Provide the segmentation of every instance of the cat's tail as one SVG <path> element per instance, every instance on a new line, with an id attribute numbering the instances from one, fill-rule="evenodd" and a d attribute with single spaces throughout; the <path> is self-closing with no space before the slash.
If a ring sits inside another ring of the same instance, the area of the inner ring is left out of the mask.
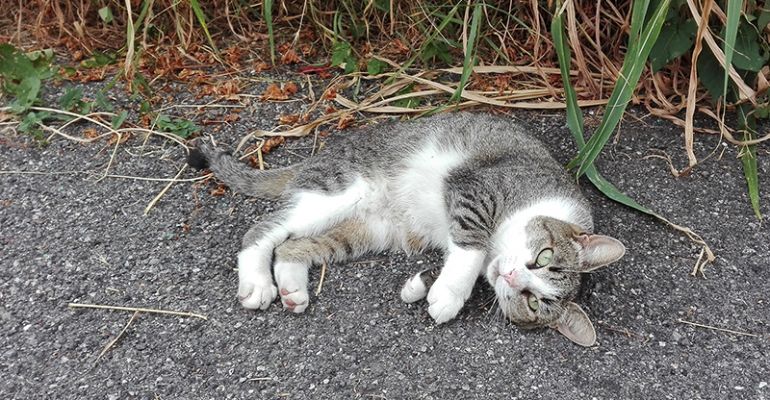
<path id="1" fill-rule="evenodd" d="M 239 161 L 227 152 L 219 150 L 204 140 L 200 140 L 197 148 L 191 149 L 187 161 L 190 166 L 196 169 L 209 169 L 222 181 L 233 190 L 239 193 L 260 198 L 277 198 L 283 193 L 289 181 L 295 176 L 296 166 L 266 170 L 254 169 Z"/>

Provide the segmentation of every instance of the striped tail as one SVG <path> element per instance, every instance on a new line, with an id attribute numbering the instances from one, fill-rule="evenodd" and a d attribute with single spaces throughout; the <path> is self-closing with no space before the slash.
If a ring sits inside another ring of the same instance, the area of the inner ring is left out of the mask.
<path id="1" fill-rule="evenodd" d="M 280 197 L 289 182 L 295 175 L 296 166 L 267 170 L 260 170 L 252 168 L 241 162 L 225 151 L 220 151 L 211 145 L 202 140 L 197 148 L 191 150 L 187 161 L 190 166 L 196 169 L 211 169 L 215 176 L 236 192 L 251 196 L 270 199 Z"/>

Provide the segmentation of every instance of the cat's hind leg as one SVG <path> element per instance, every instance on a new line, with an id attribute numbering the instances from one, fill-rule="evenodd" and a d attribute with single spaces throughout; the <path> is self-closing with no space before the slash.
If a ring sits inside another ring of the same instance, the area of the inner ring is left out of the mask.
<path id="1" fill-rule="evenodd" d="M 333 193 L 323 193 L 306 191 L 295 194 L 281 211 L 271 215 L 269 220 L 258 224 L 251 228 L 244 237 L 241 251 L 238 257 L 239 281 L 238 296 L 244 308 L 266 310 L 278 294 L 278 288 L 273 284 L 271 268 L 275 248 L 290 238 L 309 237 L 317 235 L 354 214 L 357 206 L 365 196 L 369 188 L 367 183 L 360 178 L 343 190 Z M 295 266 L 296 271 L 302 269 Z"/>
<path id="2" fill-rule="evenodd" d="M 295 313 L 303 313 L 309 304 L 308 281 L 308 268 L 313 264 L 320 264 L 326 262 L 340 262 L 357 257 L 373 249 L 373 237 L 365 224 L 356 219 L 349 219 L 341 222 L 318 235 L 306 237 L 290 238 L 278 246 L 275 250 L 275 257 L 274 274 L 284 308 Z"/>

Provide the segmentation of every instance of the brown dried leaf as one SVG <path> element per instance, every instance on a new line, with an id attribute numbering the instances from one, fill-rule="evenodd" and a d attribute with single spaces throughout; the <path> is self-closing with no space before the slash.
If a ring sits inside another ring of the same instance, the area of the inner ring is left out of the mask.
<path id="1" fill-rule="evenodd" d="M 300 117 L 299 114 L 284 114 L 279 117 L 279 122 L 283 125 L 292 125 L 296 124 L 299 120 Z"/>
<path id="2" fill-rule="evenodd" d="M 326 90 L 322 96 L 322 98 L 325 100 L 333 100 L 336 98 L 337 94 L 336 89 L 334 88 L 329 88 L 327 91 Z"/>
<path id="3" fill-rule="evenodd" d="M 186 80 L 191 77 L 197 77 L 204 76 L 205 72 L 201 70 L 184 68 L 177 74 L 178 79 Z"/>
<path id="4" fill-rule="evenodd" d="M 297 64 L 301 62 L 301 60 L 294 49 L 289 49 L 282 53 L 281 59 L 281 63 L 286 65 L 291 64 Z"/>
<path id="5" fill-rule="evenodd" d="M 348 114 L 341 117 L 338 122 L 337 127 L 338 130 L 343 130 L 349 127 L 355 120 L 355 119 L 352 115 Z"/>
<path id="6" fill-rule="evenodd" d="M 302 55 L 306 58 L 310 57 L 314 57 L 317 53 L 316 49 L 312 44 L 308 43 L 302 43 L 304 44 L 300 44 L 299 48 Z"/>
<path id="7" fill-rule="evenodd" d="M 275 100 L 285 100 L 289 98 L 281 89 L 278 85 L 273 83 L 268 86 L 265 91 L 260 98 L 264 101 Z"/>
<path id="8" fill-rule="evenodd" d="M 274 136 L 267 139 L 262 146 L 262 154 L 266 154 L 273 150 L 274 148 L 279 146 L 285 142 L 285 137 L 281 136 Z"/>
<path id="9" fill-rule="evenodd" d="M 87 128 L 83 130 L 83 136 L 87 139 L 93 139 L 99 136 L 98 131 L 94 128 Z"/>
<path id="10" fill-rule="evenodd" d="M 247 160 L 248 163 L 251 168 L 259 169 L 259 159 L 257 156 L 251 155 L 253 156 L 249 156 Z"/>
<path id="11" fill-rule="evenodd" d="M 132 137 L 132 135 L 130 132 L 126 132 L 119 135 L 114 133 L 111 136 L 108 142 L 108 145 L 113 145 L 119 142 L 119 144 L 121 144 L 125 143 L 128 139 Z"/>
<path id="12" fill-rule="evenodd" d="M 297 93 L 299 89 L 297 85 L 293 82 L 292 83 L 291 81 L 284 84 L 283 89 L 284 94 L 288 96 L 291 96 Z"/>
<path id="13" fill-rule="evenodd" d="M 218 184 L 215 188 L 210 190 L 210 192 L 209 192 L 211 196 L 215 196 L 217 197 L 225 195 L 226 191 L 226 186 L 223 184 Z"/>
<path id="14" fill-rule="evenodd" d="M 254 67 L 254 72 L 257 73 L 268 70 L 270 69 L 270 65 L 265 62 L 260 61 L 260 62 L 255 63 L 253 69 Z"/>

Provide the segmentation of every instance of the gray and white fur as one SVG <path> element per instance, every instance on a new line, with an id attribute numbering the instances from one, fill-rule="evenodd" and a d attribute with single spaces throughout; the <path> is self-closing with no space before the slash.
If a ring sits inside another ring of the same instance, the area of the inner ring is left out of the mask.
<path id="1" fill-rule="evenodd" d="M 573 181 L 539 141 L 527 135 L 523 126 L 504 118 L 484 114 L 453 113 L 407 122 L 386 122 L 352 132 L 322 154 L 287 168 L 264 171 L 255 170 L 203 142 L 191 156 L 191 166 L 209 167 L 217 177 L 239 193 L 278 200 L 283 207 L 247 231 L 238 257 L 239 279 L 238 297 L 245 308 L 266 310 L 279 294 L 285 309 L 301 314 L 308 306 L 308 267 L 324 262 L 340 262 L 387 249 L 418 251 L 428 248 L 440 249 L 445 255 L 444 265 L 432 284 L 427 284 L 426 274 L 418 274 L 407 280 L 400 297 L 408 303 L 427 298 L 429 315 L 439 324 L 453 319 L 469 297 L 478 276 L 482 274 L 494 289 L 501 312 L 514 323 L 525 328 L 551 326 L 579 345 L 592 346 L 596 341 L 594 328 L 583 310 L 573 302 L 580 287 L 580 275 L 619 260 L 625 252 L 623 244 L 611 237 L 594 234 L 590 207 Z"/>

